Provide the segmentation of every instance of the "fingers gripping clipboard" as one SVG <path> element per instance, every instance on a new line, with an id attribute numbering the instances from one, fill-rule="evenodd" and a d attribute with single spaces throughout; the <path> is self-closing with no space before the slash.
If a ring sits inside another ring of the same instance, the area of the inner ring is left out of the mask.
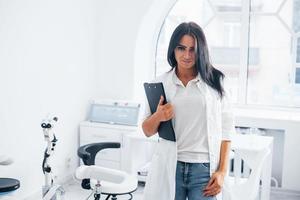
<path id="1" fill-rule="evenodd" d="M 164 100 L 163 104 L 165 104 L 167 103 L 163 85 L 160 81 L 160 83 L 144 83 L 144 87 L 147 98 L 150 108 L 152 114 L 157 111 L 156 110 L 161 96 L 165 97 L 164 98 Z M 158 128 L 158 133 L 161 138 L 172 141 L 176 142 L 175 133 L 172 124 L 171 120 L 163 122 L 161 122 Z"/>

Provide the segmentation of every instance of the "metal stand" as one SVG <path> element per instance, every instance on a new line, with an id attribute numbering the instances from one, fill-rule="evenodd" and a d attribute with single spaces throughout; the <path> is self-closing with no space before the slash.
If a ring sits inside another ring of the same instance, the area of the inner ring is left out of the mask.
<path id="1" fill-rule="evenodd" d="M 52 131 L 53 126 L 54 128 L 54 123 L 58 121 L 57 117 L 53 117 L 55 118 L 45 120 L 41 123 L 41 127 L 43 128 L 44 137 L 46 142 L 47 142 L 47 147 L 44 153 L 44 157 L 42 165 L 42 169 L 45 176 L 45 184 L 42 189 L 43 200 L 61 200 L 64 193 L 64 190 L 62 186 L 55 184 L 54 183 L 52 176 L 52 171 L 50 165 L 50 157 L 53 153 L 56 145 L 57 140 L 54 133 Z"/>

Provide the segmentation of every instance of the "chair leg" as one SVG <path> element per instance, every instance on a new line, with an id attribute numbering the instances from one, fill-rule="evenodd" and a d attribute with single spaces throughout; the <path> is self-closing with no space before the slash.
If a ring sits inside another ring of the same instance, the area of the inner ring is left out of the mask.
<path id="1" fill-rule="evenodd" d="M 130 193 L 129 192 L 130 198 L 127 200 L 129 200 L 133 199 L 133 195 Z"/>
<path id="2" fill-rule="evenodd" d="M 94 194 L 94 200 L 100 200 L 100 194 Z"/>
<path id="3" fill-rule="evenodd" d="M 109 200 L 110 196 L 111 198 L 111 200 L 117 200 L 117 196 L 116 198 L 117 195 L 115 195 L 109 194 L 106 198 L 105 200 Z M 127 200 L 132 200 L 133 199 L 133 195 L 130 193 L 127 194 L 131 197 Z"/>

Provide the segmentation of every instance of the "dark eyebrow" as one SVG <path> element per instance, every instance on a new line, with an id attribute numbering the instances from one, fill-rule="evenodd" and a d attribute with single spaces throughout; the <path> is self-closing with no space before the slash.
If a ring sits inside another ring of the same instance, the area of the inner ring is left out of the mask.
<path id="1" fill-rule="evenodd" d="M 180 44 L 177 45 L 180 47 L 184 47 L 186 49 L 188 48 L 184 45 Z M 193 46 L 191 47 L 189 48 L 191 49 L 195 49 L 195 47 Z"/>
<path id="2" fill-rule="evenodd" d="M 178 44 L 179 47 L 182 47 L 187 48 L 187 47 L 181 44 Z"/>

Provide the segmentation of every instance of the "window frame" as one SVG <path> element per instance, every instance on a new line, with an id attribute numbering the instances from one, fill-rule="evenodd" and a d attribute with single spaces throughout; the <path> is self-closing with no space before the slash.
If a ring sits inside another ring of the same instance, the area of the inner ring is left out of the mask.
<path id="1" fill-rule="evenodd" d="M 291 28 L 286 25 L 279 15 L 280 12 L 288 0 L 283 0 L 279 5 L 277 9 L 271 12 L 261 11 L 251 11 L 251 0 L 245 0 L 241 2 L 241 11 L 234 12 L 222 11 L 218 10 L 213 7 L 212 8 L 214 11 L 214 16 L 220 16 L 228 14 L 239 14 L 241 17 L 241 24 L 240 29 L 241 33 L 240 40 L 240 62 L 238 82 L 240 87 L 237 92 L 237 99 L 236 106 L 264 107 L 279 108 L 281 107 L 289 109 L 292 108 L 300 108 L 296 106 L 298 105 L 286 106 L 271 105 L 250 104 L 247 102 L 247 98 L 248 86 L 247 88 L 248 80 L 249 61 L 250 41 L 250 21 L 253 16 L 272 16 L 277 17 L 284 27 L 290 32 L 293 39 L 294 40 L 291 47 L 293 63 L 291 69 L 287 71 L 290 79 L 290 83 L 292 87 L 300 88 L 300 84 L 295 82 L 296 80 L 296 69 L 300 69 L 300 63 L 297 63 L 297 39 L 300 39 L 300 31 L 296 35 Z M 157 54 L 157 49 L 156 47 L 155 58 L 155 76 L 157 76 L 157 62 L 156 58 Z M 207 0 L 210 5 L 213 6 L 212 0 Z M 207 26 L 212 19 L 204 25 Z M 158 48 L 158 42 L 156 46 Z"/>

